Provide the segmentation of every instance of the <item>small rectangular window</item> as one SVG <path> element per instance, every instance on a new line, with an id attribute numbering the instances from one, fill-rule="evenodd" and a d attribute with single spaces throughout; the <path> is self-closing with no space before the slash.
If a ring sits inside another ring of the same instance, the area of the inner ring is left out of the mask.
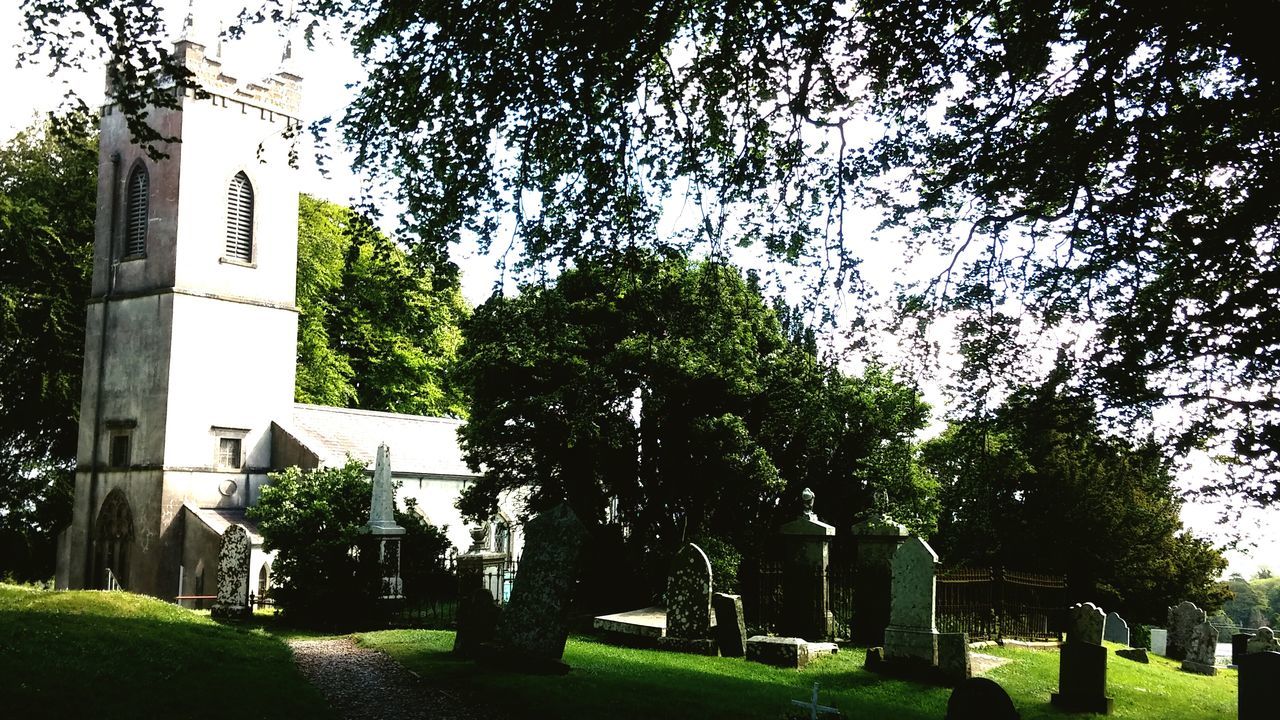
<path id="1" fill-rule="evenodd" d="M 219 442 L 218 465 L 222 467 L 239 468 L 241 465 L 241 446 L 242 442 L 241 438 L 221 437 Z"/>
<path id="2" fill-rule="evenodd" d="M 117 434 L 111 436 L 109 456 L 109 466 L 115 468 L 124 468 L 130 465 L 131 436 L 127 434 Z"/>

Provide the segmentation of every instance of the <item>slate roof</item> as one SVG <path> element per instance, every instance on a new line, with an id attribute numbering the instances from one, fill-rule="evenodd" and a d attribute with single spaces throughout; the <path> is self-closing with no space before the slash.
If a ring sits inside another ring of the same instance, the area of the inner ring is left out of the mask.
<path id="1" fill-rule="evenodd" d="M 390 447 L 392 472 L 396 475 L 428 475 L 466 477 L 478 477 L 465 465 L 455 432 L 463 424 L 461 420 L 301 404 L 295 404 L 292 419 L 280 424 L 320 458 L 322 464 L 329 466 L 341 465 L 349 455 L 364 463 L 368 469 L 373 470 L 378 445 L 384 442 Z"/>
<path id="2" fill-rule="evenodd" d="M 223 535 L 231 524 L 238 524 L 245 527 L 252 545 L 261 547 L 263 540 L 256 522 L 246 517 L 245 508 L 200 508 L 190 501 L 186 501 L 183 506 L 188 510 L 218 535 Z"/>

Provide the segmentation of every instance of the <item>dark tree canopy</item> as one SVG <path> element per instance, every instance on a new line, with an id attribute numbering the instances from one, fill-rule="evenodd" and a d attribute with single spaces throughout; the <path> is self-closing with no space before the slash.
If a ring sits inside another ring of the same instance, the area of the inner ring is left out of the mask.
<path id="1" fill-rule="evenodd" d="M 941 514 L 935 544 L 948 564 L 1001 565 L 1015 569 L 1066 574 L 1074 597 L 1118 610 L 1132 621 L 1160 622 L 1171 598 L 1188 598 L 1213 610 L 1228 598 L 1214 583 L 1227 565 L 1218 549 L 1185 531 L 1178 518 L 1181 501 L 1174 492 L 1172 469 L 1151 440 L 1134 443 L 1102 435 L 1092 402 L 1065 387 L 1061 374 L 1036 389 L 1022 389 L 989 415 L 956 423 L 922 448 L 922 462 L 940 481 Z"/>
<path id="2" fill-rule="evenodd" d="M 1099 396 L 1139 417 L 1167 401 L 1184 405 L 1178 450 L 1229 439 L 1240 464 L 1216 488 L 1265 502 L 1280 497 L 1280 337 L 1280 263 L 1276 251 L 1280 89 L 1270 23 L 1280 3 L 927 0 L 731 2 L 676 0 L 655 3 L 301 0 L 302 18 L 338 19 L 371 73 L 341 127 L 361 166 L 393 178 L 423 251 L 440 254 L 467 231 L 491 242 L 505 218 L 514 218 L 519 249 L 531 263 L 597 256 L 620 246 L 700 242 L 714 253 L 739 242 L 760 245 L 772 260 L 812 267 L 819 287 L 853 288 L 863 247 L 844 230 L 851 212 L 869 204 L 883 213 L 885 231 L 955 257 L 951 270 L 924 287 L 904 288 L 902 309 L 923 319 L 953 311 L 1008 329 L 1001 305 L 1010 296 L 1048 325 L 1097 324 L 1082 355 Z M 70 62 L 75 17 L 88 18 L 106 49 L 121 55 L 115 78 L 128 84 L 127 98 L 143 97 L 164 58 L 150 0 L 26 2 L 32 52 Z M 672 234 L 658 229 L 663 202 L 684 197 L 697 218 Z M 267 1 L 263 14 L 280 14 L 281 5 Z"/>
<path id="3" fill-rule="evenodd" d="M 718 548 L 751 553 L 798 511 L 801 490 L 808 485 L 818 494 L 818 514 L 845 527 L 883 491 L 906 521 L 922 531 L 933 527 L 933 486 L 914 464 L 912 436 L 927 420 L 928 409 L 914 390 L 897 383 L 887 371 L 873 368 L 861 377 L 847 377 L 786 338 L 775 314 L 734 267 L 714 262 L 692 262 L 675 253 L 666 256 L 632 252 L 608 262 L 589 262 L 562 273 L 553 285 L 529 285 L 516 297 L 493 297 L 466 322 L 459 374 L 471 398 L 471 416 L 460 434 L 469 464 L 486 471 L 464 494 L 461 507 L 469 516 L 488 518 L 501 491 L 527 490 L 529 510 L 539 511 L 566 499 L 602 543 L 619 542 L 623 551 L 609 561 L 633 576 L 651 573 L 657 588 L 666 574 L 665 562 L 684 541 L 700 542 L 719 558 Z"/>

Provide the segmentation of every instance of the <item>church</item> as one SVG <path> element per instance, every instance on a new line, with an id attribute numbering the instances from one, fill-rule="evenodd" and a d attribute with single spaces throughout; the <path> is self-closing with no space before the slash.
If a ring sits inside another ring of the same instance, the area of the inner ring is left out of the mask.
<path id="1" fill-rule="evenodd" d="M 101 113 L 93 272 L 88 303 L 72 523 L 59 537 L 56 580 L 58 588 L 119 588 L 171 600 L 214 593 L 222 533 L 233 524 L 245 526 L 252 543 L 250 587 L 260 594 L 271 588 L 271 558 L 247 513 L 271 473 L 295 465 L 305 469 L 340 465 L 353 456 L 372 471 L 378 444 L 389 445 L 398 501 L 413 497 L 428 522 L 444 527 L 459 552 L 479 543 L 489 551 L 515 557 L 520 547 L 515 502 L 503 500 L 501 514 L 483 527 L 467 527 L 453 504 L 463 488 L 478 477 L 464 462 L 455 436 L 460 420 L 297 404 L 293 401 L 298 311 L 295 304 L 299 171 L 291 161 L 293 131 L 300 128 L 301 77 L 293 70 L 287 45 L 281 67 L 249 83 L 223 73 L 219 43 L 200 43 L 189 22 L 173 50 L 206 92 L 181 94 L 176 108 L 152 108 L 147 120 L 163 136 L 182 140 L 161 146 L 167 157 L 156 161 L 132 140 L 124 117 L 108 100 Z"/>

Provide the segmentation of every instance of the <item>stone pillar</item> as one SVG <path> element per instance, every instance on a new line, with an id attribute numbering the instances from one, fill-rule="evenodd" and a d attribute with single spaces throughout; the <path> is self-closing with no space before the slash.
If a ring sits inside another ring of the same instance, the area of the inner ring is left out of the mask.
<path id="1" fill-rule="evenodd" d="M 785 556 L 783 571 L 783 618 L 779 628 L 782 634 L 814 641 L 826 641 L 833 636 L 834 621 L 830 608 L 828 579 L 829 549 L 830 538 L 835 535 L 835 528 L 819 520 L 813 510 L 814 493 L 806 488 L 803 493 L 804 509 L 797 519 L 783 525 L 780 530 L 784 540 Z"/>
<path id="2" fill-rule="evenodd" d="M 394 521 L 394 488 L 391 477 L 389 447 L 384 443 L 378 447 L 371 490 L 371 501 L 369 521 L 360 531 L 373 539 L 364 546 L 377 554 L 377 562 L 380 570 L 381 584 L 379 595 L 381 599 L 394 600 L 403 599 L 400 571 L 401 536 L 407 532 Z"/>
<path id="3" fill-rule="evenodd" d="M 855 539 L 856 556 L 853 599 L 852 639 L 862 644 L 876 645 L 881 643 L 890 618 L 892 563 L 893 555 L 910 534 L 906 528 L 884 515 L 877 515 L 852 525 L 851 532 Z"/>
<path id="4" fill-rule="evenodd" d="M 895 553 L 892 566 L 892 599 L 890 622 L 884 633 L 884 662 L 902 669 L 930 673 L 938 666 L 939 636 L 935 621 L 937 555 L 926 542 L 919 538 L 912 537 L 907 539 Z"/>

